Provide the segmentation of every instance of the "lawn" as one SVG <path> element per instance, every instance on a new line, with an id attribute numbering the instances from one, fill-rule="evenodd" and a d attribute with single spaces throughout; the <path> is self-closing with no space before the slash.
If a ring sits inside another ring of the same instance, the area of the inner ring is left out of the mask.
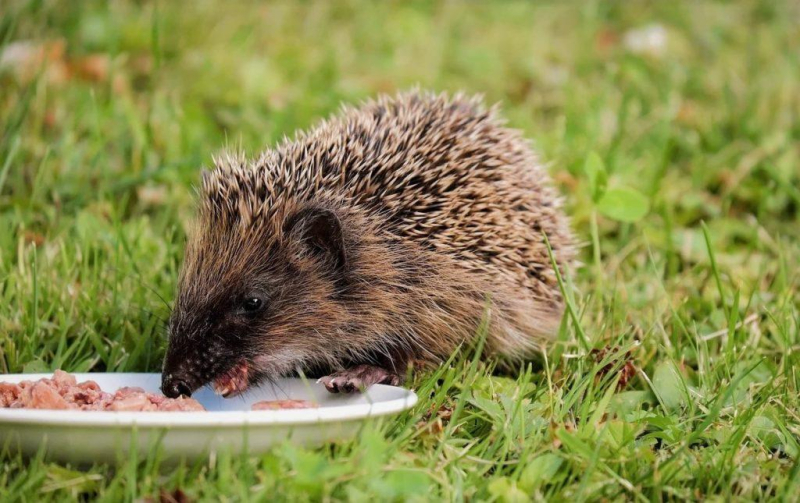
<path id="1" fill-rule="evenodd" d="M 156 458 L 77 468 L 0 452 L 0 501 L 141 498 L 339 500 L 562 500 L 797 499 L 800 492 L 800 218 L 800 6 L 792 1 L 568 3 L 317 2 L 252 4 L 225 2 L 76 2 L 4 0 L 0 12 L 0 372 L 69 371 L 158 371 L 166 342 L 166 324 L 200 171 L 225 147 L 253 154 L 351 102 L 411 86 L 484 94 L 488 102 L 500 103 L 510 124 L 532 139 L 565 199 L 580 246 L 580 263 L 562 272 L 569 305 L 557 341 L 543 359 L 511 375 L 498 375 L 467 352 L 435 372 L 418 374 L 410 384 L 422 398 L 413 410 L 395 419 L 370 423 L 356 441 L 308 450 L 288 443 L 261 457 L 218 455 L 204 462 L 165 469 Z"/>

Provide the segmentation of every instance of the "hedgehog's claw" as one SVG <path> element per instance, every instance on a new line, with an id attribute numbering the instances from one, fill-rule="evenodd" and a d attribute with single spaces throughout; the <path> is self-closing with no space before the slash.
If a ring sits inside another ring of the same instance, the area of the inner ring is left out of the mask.
<path id="1" fill-rule="evenodd" d="M 370 386 L 374 384 L 384 384 L 396 386 L 402 382 L 402 378 L 397 374 L 382 368 L 370 365 L 358 365 L 358 366 L 331 374 L 331 375 L 320 378 L 317 382 L 323 384 L 330 393 L 351 393 L 355 391 L 364 392 Z"/>

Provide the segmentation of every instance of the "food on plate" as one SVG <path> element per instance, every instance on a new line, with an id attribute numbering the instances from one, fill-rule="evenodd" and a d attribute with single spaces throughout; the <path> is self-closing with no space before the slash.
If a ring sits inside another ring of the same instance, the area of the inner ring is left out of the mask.
<path id="1" fill-rule="evenodd" d="M 61 370 L 56 370 L 52 378 L 43 378 L 36 381 L 23 381 L 19 383 L 0 382 L 0 408 L 14 408 L 68 410 L 121 411 L 205 411 L 204 407 L 193 398 L 181 397 L 172 399 L 159 394 L 149 393 L 139 387 L 122 387 L 112 394 L 101 390 L 97 383 L 91 380 L 78 383 L 74 376 Z"/>
<path id="2" fill-rule="evenodd" d="M 113 393 L 103 392 L 97 383 L 90 380 L 78 383 L 74 376 L 61 370 L 56 370 L 52 378 L 43 378 L 36 381 L 23 381 L 18 383 L 0 382 L 0 408 L 14 408 L 64 410 L 113 411 L 122 412 L 156 411 L 169 412 L 204 411 L 207 410 L 196 400 L 188 397 L 168 398 L 160 394 L 150 393 L 139 387 L 122 387 Z M 317 404 L 304 400 L 284 399 L 259 401 L 253 404 L 251 409 L 255 411 L 266 410 L 299 409 L 316 408 Z"/>

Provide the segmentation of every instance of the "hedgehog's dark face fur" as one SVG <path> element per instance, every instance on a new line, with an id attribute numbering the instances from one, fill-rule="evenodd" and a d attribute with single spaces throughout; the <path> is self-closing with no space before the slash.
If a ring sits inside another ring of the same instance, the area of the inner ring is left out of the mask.
<path id="1" fill-rule="evenodd" d="M 345 294 L 344 284 L 347 273 L 347 245 L 341 220 L 336 211 L 325 206 L 287 203 L 265 215 L 251 214 L 247 210 L 218 207 L 209 199 L 201 210 L 200 224 L 190 236 L 180 282 L 178 298 L 170 322 L 170 340 L 164 367 L 162 389 L 169 396 L 187 395 L 208 382 L 213 382 L 217 392 L 225 396 L 237 395 L 251 384 L 319 364 L 319 355 L 330 354 L 330 338 L 342 317 L 338 297 Z M 247 193 L 227 198 L 228 202 L 253 196 Z M 256 188 L 252 178 L 243 186 Z M 206 177 L 205 184 L 220 184 Z M 244 170 L 237 172 L 239 176 L 250 177 Z"/>

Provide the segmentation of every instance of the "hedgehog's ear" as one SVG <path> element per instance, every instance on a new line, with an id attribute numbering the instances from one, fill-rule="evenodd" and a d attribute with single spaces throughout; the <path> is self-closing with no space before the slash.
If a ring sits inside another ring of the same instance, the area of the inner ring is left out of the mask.
<path id="1" fill-rule="evenodd" d="M 285 227 L 286 234 L 299 241 L 310 249 L 313 254 L 331 261 L 338 270 L 346 265 L 346 253 L 343 232 L 341 222 L 335 212 L 328 209 L 316 207 L 310 207 L 300 210 L 287 220 Z"/>

